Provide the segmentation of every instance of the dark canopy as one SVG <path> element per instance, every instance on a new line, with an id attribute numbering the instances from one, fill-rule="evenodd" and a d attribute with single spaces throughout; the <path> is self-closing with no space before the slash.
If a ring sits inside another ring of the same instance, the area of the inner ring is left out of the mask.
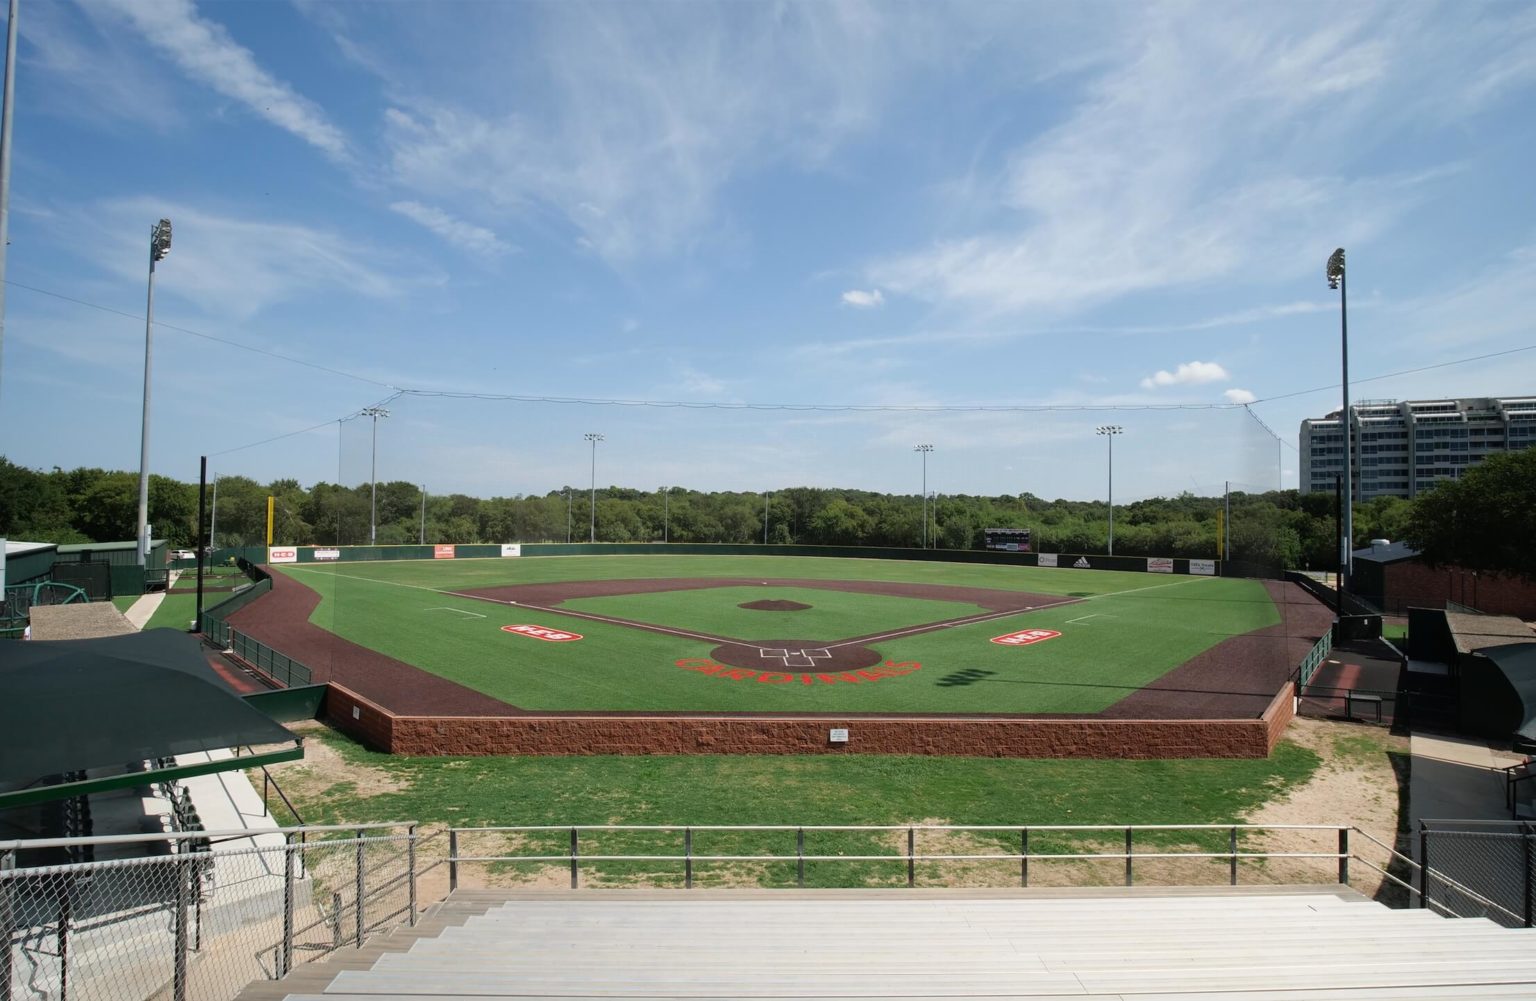
<path id="1" fill-rule="evenodd" d="M 198 638 L 168 628 L 96 639 L 48 642 L 0 641 L 0 787 L 24 786 L 44 776 L 96 768 L 120 769 L 132 762 L 228 747 L 296 742 L 296 736 L 245 702 L 222 683 L 205 660 Z"/>
<path id="2" fill-rule="evenodd" d="M 1514 739 L 1514 749 L 1519 753 L 1536 754 L 1536 642 L 1482 648 L 1476 653 L 1494 663 L 1522 704 Z"/>

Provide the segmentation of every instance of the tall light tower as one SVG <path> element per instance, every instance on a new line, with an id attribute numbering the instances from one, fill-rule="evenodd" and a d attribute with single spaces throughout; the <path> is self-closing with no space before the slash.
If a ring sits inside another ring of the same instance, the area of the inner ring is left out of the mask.
<path id="1" fill-rule="evenodd" d="M 1352 499 L 1353 495 L 1352 474 L 1352 447 L 1353 429 L 1349 398 L 1347 315 L 1347 286 L 1344 248 L 1337 248 L 1327 261 L 1326 275 L 1330 289 L 1340 291 L 1341 319 L 1342 393 L 1341 423 L 1343 438 L 1342 538 L 1340 539 L 1339 586 L 1341 592 L 1348 589 L 1352 573 Z"/>
<path id="2" fill-rule="evenodd" d="M 567 537 L 566 541 L 569 545 L 572 540 L 572 515 L 573 493 L 571 488 L 567 486 L 564 491 L 567 501 L 567 505 L 568 509 L 567 514 Z"/>
<path id="3" fill-rule="evenodd" d="M 1096 434 L 1106 437 L 1108 445 L 1108 497 L 1109 509 L 1107 554 L 1113 556 L 1113 441 L 1115 436 L 1122 434 L 1124 430 L 1122 426 L 1114 425 L 1103 425 L 1096 428 Z"/>
<path id="4" fill-rule="evenodd" d="M 660 488 L 663 494 L 664 506 L 664 535 L 663 540 L 664 544 L 669 542 L 669 502 L 670 486 L 664 486 Z"/>
<path id="5" fill-rule="evenodd" d="M 360 414 L 364 416 L 369 416 L 372 420 L 372 433 L 370 487 L 370 531 L 369 542 L 370 546 L 376 545 L 376 471 L 377 439 L 377 422 L 380 417 L 389 417 L 389 411 L 382 407 L 375 406 L 363 409 Z"/>
<path id="6" fill-rule="evenodd" d="M 921 453 L 922 459 L 922 476 L 923 524 L 921 536 L 922 548 L 927 548 L 928 542 L 928 494 L 926 486 L 926 458 L 934 449 L 933 444 L 919 444 L 914 447 L 914 451 Z"/>
<path id="7" fill-rule="evenodd" d="M 584 435 L 584 439 L 591 443 L 592 454 L 591 465 L 591 514 L 589 542 L 595 543 L 595 455 L 597 444 L 605 439 L 602 433 L 588 433 Z"/>
<path id="8" fill-rule="evenodd" d="M 147 509 L 148 505 L 150 412 L 151 408 L 153 300 L 156 263 L 167 256 L 171 246 L 172 227 L 169 219 L 162 219 L 150 230 L 149 259 L 141 433 L 141 451 L 137 521 L 137 535 L 138 565 L 142 568 L 146 566 L 150 545 Z"/>

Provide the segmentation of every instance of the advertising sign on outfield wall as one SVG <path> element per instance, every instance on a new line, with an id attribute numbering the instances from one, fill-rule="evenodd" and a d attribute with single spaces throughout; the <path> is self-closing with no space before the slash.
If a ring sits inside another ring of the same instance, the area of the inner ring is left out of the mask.
<path id="1" fill-rule="evenodd" d="M 1040 553 L 1038 557 L 1037 565 L 1044 567 L 1058 567 L 1057 554 L 1052 554 Z"/>
<path id="2" fill-rule="evenodd" d="M 455 558 L 456 546 L 451 545 L 434 545 L 433 550 L 433 559 L 451 559 Z"/>
<path id="3" fill-rule="evenodd" d="M 519 557 L 521 554 L 521 544 L 501 544 L 501 555 L 503 558 L 512 557 Z"/>
<path id="4" fill-rule="evenodd" d="M 332 548 L 326 549 L 318 548 L 313 551 L 313 559 L 316 561 L 335 561 L 341 559 L 341 554 L 339 549 Z"/>
<path id="5" fill-rule="evenodd" d="M 1214 560 L 1192 559 L 1189 562 L 1191 574 L 1214 576 L 1216 571 L 1216 564 Z"/>
<path id="6" fill-rule="evenodd" d="M 285 563 L 296 563 L 298 559 L 298 549 L 293 547 L 271 547 L 268 552 L 268 562 L 272 564 Z"/>
<path id="7" fill-rule="evenodd" d="M 1174 568 L 1172 558 L 1147 558 L 1147 571 L 1155 573 L 1172 573 Z"/>

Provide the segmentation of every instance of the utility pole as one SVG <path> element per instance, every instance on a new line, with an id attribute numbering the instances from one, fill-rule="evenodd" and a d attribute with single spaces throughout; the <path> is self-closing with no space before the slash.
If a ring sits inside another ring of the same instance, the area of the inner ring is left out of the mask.
<path id="1" fill-rule="evenodd" d="M 589 543 L 595 543 L 595 455 L 597 444 L 605 439 L 602 433 L 588 433 L 583 436 L 591 445 L 592 454 L 591 465 L 591 508 L 590 532 Z"/>
<path id="2" fill-rule="evenodd" d="M 1097 427 L 1096 434 L 1106 437 L 1108 445 L 1108 538 L 1107 555 L 1113 556 L 1113 441 L 1115 436 L 1122 434 L 1124 430 L 1122 426 L 1112 425 L 1105 425 Z"/>
<path id="3" fill-rule="evenodd" d="M 922 520 L 921 545 L 924 549 L 928 548 L 928 494 L 926 486 L 926 461 L 928 454 L 932 452 L 935 447 L 931 444 L 919 444 L 914 446 L 914 450 L 922 455 L 922 497 L 923 505 Z"/>

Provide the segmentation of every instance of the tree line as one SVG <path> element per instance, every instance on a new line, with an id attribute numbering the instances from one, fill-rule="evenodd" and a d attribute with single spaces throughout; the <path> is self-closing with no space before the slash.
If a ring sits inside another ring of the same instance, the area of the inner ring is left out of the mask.
<path id="1" fill-rule="evenodd" d="M 586 488 L 568 487 L 539 494 L 478 498 L 463 494 L 423 495 L 419 486 L 399 480 L 350 487 L 322 481 L 306 488 L 293 478 L 263 483 L 241 476 L 220 476 L 212 519 L 217 547 L 264 544 L 268 496 L 274 497 L 274 540 L 282 545 L 366 545 L 375 529 L 377 544 L 587 541 L 594 525 L 597 542 L 762 543 L 774 544 L 917 547 L 925 535 L 923 498 L 851 489 L 794 487 L 764 494 L 675 488 L 666 493 L 613 486 L 598 489 L 594 511 Z M 32 470 L 0 458 L 0 536 L 61 543 L 123 541 L 136 536 L 137 474 L 92 468 Z M 1108 548 L 1108 506 L 1102 501 L 1048 500 L 1027 493 L 1014 495 L 940 495 L 927 505 L 929 543 L 945 549 L 980 549 L 986 527 L 1029 528 L 1041 551 L 1096 553 Z M 1287 490 L 1230 495 L 1229 558 L 1282 567 L 1331 569 L 1336 561 L 1335 497 Z M 1185 494 L 1115 505 L 1115 554 L 1217 558 L 1218 522 L 1228 499 Z M 197 486 L 161 476 L 150 476 L 149 517 L 155 537 L 167 539 L 173 548 L 193 548 L 196 538 Z M 1355 542 L 1406 536 L 1415 504 L 1397 498 L 1381 498 L 1355 506 Z"/>

